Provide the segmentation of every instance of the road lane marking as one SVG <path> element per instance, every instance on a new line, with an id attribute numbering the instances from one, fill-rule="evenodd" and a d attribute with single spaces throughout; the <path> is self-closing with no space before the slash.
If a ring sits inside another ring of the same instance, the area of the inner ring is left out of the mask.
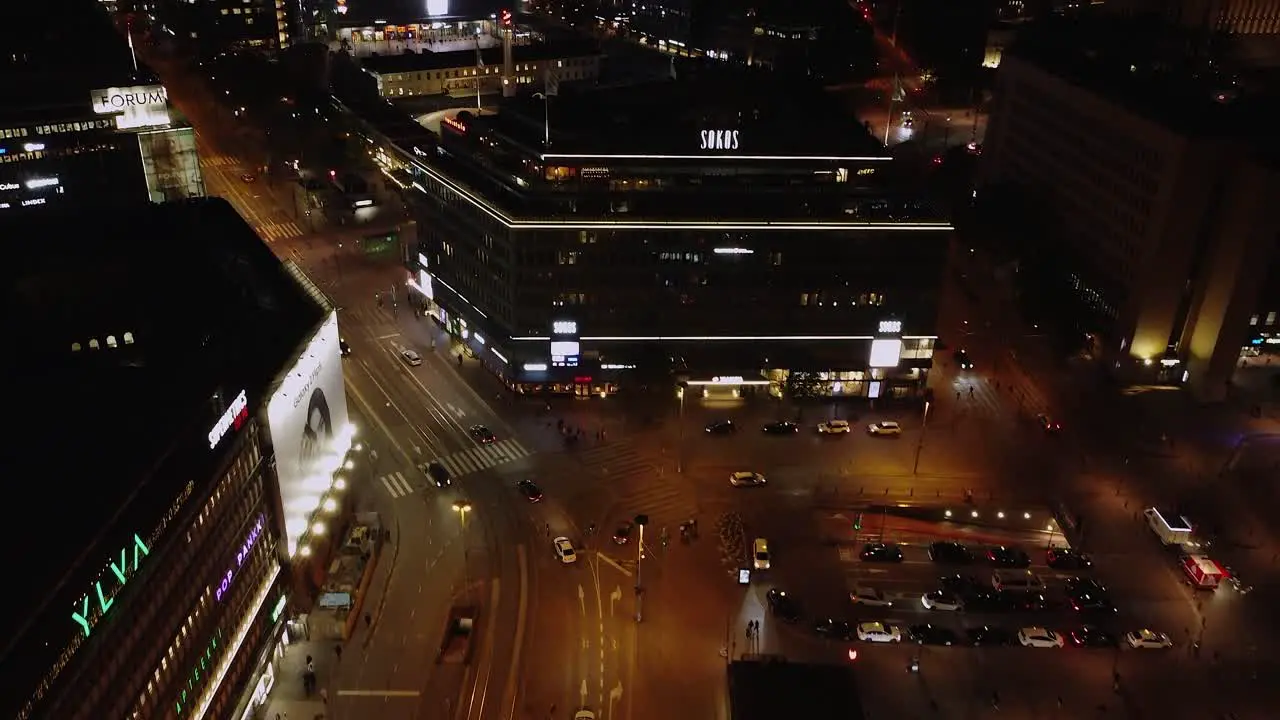
<path id="1" fill-rule="evenodd" d="M 632 572 L 624 567 L 604 553 L 597 551 L 597 556 L 602 560 L 617 570 L 625 576 L 629 578 L 633 577 Z"/>
<path id="2" fill-rule="evenodd" d="M 400 498 L 408 496 L 414 492 L 414 488 L 401 472 L 397 471 L 380 477 L 380 481 L 390 495 L 394 498 Z"/>
<path id="3" fill-rule="evenodd" d="M 519 575 L 519 596 L 514 648 L 503 697 L 504 703 L 508 708 L 507 717 L 515 717 L 517 698 L 516 683 L 521 662 L 527 615 L 528 593 L 527 593 L 528 573 L 525 545 L 521 544 L 516 546 Z"/>
<path id="4" fill-rule="evenodd" d="M 384 691 L 376 690 L 339 690 L 336 695 L 346 697 L 378 697 L 382 698 L 397 697 L 420 697 L 420 691 L 410 690 L 388 690 Z"/>

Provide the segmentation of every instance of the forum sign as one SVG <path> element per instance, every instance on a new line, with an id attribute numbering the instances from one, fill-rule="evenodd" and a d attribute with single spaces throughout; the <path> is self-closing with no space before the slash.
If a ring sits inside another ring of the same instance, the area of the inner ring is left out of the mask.
<path id="1" fill-rule="evenodd" d="M 115 115 L 117 129 L 128 129 L 169 125 L 171 121 L 168 108 L 167 90 L 161 85 L 117 87 L 91 90 L 91 101 L 95 115 Z"/>

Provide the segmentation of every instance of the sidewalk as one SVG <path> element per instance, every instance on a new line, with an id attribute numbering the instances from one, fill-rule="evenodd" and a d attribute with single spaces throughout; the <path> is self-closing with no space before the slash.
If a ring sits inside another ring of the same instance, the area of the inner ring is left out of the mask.
<path id="1" fill-rule="evenodd" d="M 333 706 L 340 701 L 339 693 L 344 687 L 343 678 L 357 675 L 366 660 L 366 647 L 372 629 L 376 629 L 386 591 L 397 556 L 399 537 L 391 518 L 384 518 L 392 532 L 391 540 L 385 544 L 359 612 L 372 620 L 371 626 L 358 620 L 351 637 L 346 642 L 310 637 L 294 640 L 284 651 L 284 655 L 275 659 L 276 679 L 265 706 L 265 720 L 313 720 L 337 716 Z M 314 673 L 315 687 L 309 691 L 306 681 L 309 660 Z"/>

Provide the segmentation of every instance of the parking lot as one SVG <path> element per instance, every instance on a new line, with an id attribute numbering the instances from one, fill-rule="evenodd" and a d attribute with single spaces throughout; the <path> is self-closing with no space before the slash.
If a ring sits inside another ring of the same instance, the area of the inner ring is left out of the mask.
<path id="1" fill-rule="evenodd" d="M 858 663 L 865 703 L 873 718 L 877 707 L 901 708 L 904 694 L 918 699 L 918 717 L 1054 716 L 1075 717 L 1086 711 L 1100 716 L 1137 717 L 1160 712 L 1176 717 L 1191 716 L 1185 696 L 1169 692 L 1169 675 L 1188 678 L 1178 688 L 1213 695 L 1248 679 L 1215 671 L 1215 657 L 1197 652 L 1200 629 L 1166 626 L 1174 608 L 1184 614 L 1192 592 L 1181 582 L 1173 561 L 1135 578 L 1126 575 L 1131 558 L 1112 555 L 1059 558 L 1067 543 L 1044 508 L 981 509 L 974 519 L 975 506 L 961 505 L 944 518 L 941 508 L 903 510 L 870 506 L 861 511 L 817 512 L 809 532 L 773 530 L 770 571 L 757 574 L 747 596 L 764 617 L 759 639 L 746 646 L 757 652 L 813 661 Z M 1028 589 L 1000 588 L 991 581 L 995 572 L 1009 579 L 1030 574 L 1041 585 Z M 780 614 L 770 610 L 769 590 L 785 590 L 794 608 Z M 962 544 L 970 556 L 942 557 L 945 547 L 934 543 Z M 766 529 L 748 520 L 748 533 L 759 534 Z M 1129 640 L 1127 634 L 1145 629 L 1155 632 Z M 880 542 L 889 549 L 865 552 Z"/>

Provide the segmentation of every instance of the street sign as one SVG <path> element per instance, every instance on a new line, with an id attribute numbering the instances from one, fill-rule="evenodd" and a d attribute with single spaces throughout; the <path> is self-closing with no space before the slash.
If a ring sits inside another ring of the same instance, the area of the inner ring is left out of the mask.
<path id="1" fill-rule="evenodd" d="M 750 585 L 751 570 L 742 567 L 738 572 L 738 581 L 740 585 Z"/>

